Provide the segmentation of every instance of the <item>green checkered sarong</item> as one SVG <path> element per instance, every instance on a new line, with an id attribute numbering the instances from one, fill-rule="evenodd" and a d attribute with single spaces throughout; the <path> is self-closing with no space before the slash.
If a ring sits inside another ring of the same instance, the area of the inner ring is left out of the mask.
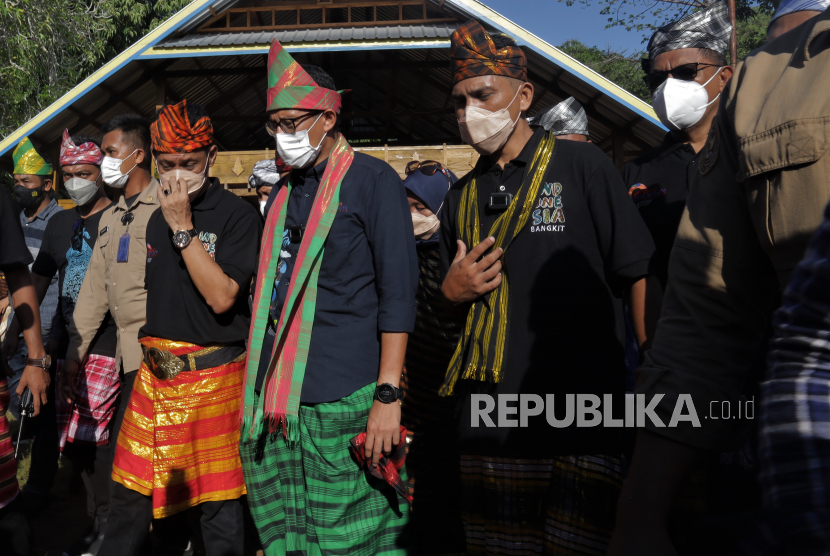
<path id="1" fill-rule="evenodd" d="M 240 451 L 250 509 L 266 556 L 294 556 L 347 555 L 351 556 L 406 555 L 402 537 L 409 513 L 408 503 L 383 481 L 372 477 L 356 463 L 349 453 L 349 440 L 365 430 L 375 388 L 374 383 L 336 402 L 299 406 L 299 441 L 291 443 L 279 432 L 270 434 L 266 431 L 249 440 L 240 441 Z M 402 480 L 406 480 L 405 469 L 401 469 Z"/>

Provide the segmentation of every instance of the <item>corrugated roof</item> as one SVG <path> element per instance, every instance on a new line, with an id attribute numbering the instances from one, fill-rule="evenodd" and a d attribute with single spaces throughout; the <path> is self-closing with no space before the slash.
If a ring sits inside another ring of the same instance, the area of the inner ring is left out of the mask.
<path id="1" fill-rule="evenodd" d="M 272 31 L 192 33 L 181 37 L 172 37 L 156 46 L 155 49 L 211 46 L 236 46 L 270 44 L 274 39 L 286 44 L 366 40 L 431 39 L 449 38 L 457 25 L 449 23 L 437 23 L 435 24 L 405 25 L 336 28 L 324 29 Z"/>

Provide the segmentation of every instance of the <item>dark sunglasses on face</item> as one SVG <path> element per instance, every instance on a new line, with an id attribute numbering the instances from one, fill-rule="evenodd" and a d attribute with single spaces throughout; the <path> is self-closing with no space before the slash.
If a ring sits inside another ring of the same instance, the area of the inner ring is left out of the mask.
<path id="1" fill-rule="evenodd" d="M 84 219 L 80 217 L 73 226 L 73 233 L 71 237 L 71 245 L 74 250 L 78 251 L 82 251 L 82 243 L 84 239 Z"/>
<path id="2" fill-rule="evenodd" d="M 447 179 L 450 187 L 453 185 L 448 171 L 441 163 L 434 161 L 428 160 L 426 161 L 413 161 L 408 163 L 405 169 L 405 175 L 409 176 L 419 169 L 424 175 L 431 176 L 439 171 L 443 173 Z"/>
<path id="3" fill-rule="evenodd" d="M 279 123 L 270 120 L 265 124 L 266 130 L 270 135 L 275 136 L 278 132 L 280 130 L 285 133 L 295 133 L 297 124 L 313 116 L 319 115 L 322 111 L 316 110 L 292 119 L 281 119 Z"/>
<path id="4" fill-rule="evenodd" d="M 723 67 L 718 64 L 699 63 L 693 63 L 683 64 L 666 71 L 652 70 L 642 78 L 651 91 L 655 90 L 670 77 L 685 81 L 693 81 L 696 77 L 698 72 L 704 67 Z"/>

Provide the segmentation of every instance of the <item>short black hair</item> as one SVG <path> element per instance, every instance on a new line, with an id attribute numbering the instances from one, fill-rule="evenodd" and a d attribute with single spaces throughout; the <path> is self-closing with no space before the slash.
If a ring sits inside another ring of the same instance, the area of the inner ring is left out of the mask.
<path id="1" fill-rule="evenodd" d="M 501 49 L 509 46 L 516 47 L 518 46 L 515 40 L 511 37 L 505 34 L 498 32 L 500 33 L 491 33 L 490 36 L 496 48 L 497 49 Z"/>
<path id="2" fill-rule="evenodd" d="M 318 86 L 337 91 L 333 78 L 323 69 L 317 66 L 309 64 L 301 64 L 301 66 L 317 84 Z"/>
<path id="3" fill-rule="evenodd" d="M 723 66 L 727 65 L 725 55 L 722 54 L 714 50 L 706 48 L 700 48 L 701 53 L 703 58 L 707 60 L 711 63 Z"/>
<path id="4" fill-rule="evenodd" d="M 149 153 L 151 141 L 149 123 L 148 119 L 136 114 L 122 114 L 109 119 L 102 127 L 102 135 L 118 130 L 122 131 L 127 141 L 135 148 L 141 148 Z"/>
<path id="5" fill-rule="evenodd" d="M 70 137 L 70 140 L 77 146 L 90 142 L 93 143 L 100 148 L 100 141 L 99 139 L 88 136 L 78 134 Z"/>

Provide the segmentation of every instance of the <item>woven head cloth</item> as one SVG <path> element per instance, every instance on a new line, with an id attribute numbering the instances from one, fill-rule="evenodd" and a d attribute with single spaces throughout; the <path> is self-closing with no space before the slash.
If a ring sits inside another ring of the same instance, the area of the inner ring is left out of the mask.
<path id="1" fill-rule="evenodd" d="M 13 156 L 14 166 L 13 173 L 23 175 L 49 175 L 53 172 L 51 164 L 46 163 L 44 159 L 35 149 L 29 138 L 24 136 L 13 152 Z"/>
<path id="2" fill-rule="evenodd" d="M 196 151 L 214 144 L 212 123 L 209 117 L 204 116 L 194 123 L 190 122 L 186 109 L 186 99 L 175 105 L 167 105 L 159 112 L 157 120 L 151 124 L 151 138 L 153 151 L 163 153 L 184 153 Z"/>
<path id="3" fill-rule="evenodd" d="M 341 93 L 345 92 L 320 87 L 300 65 L 282 46 L 278 41 L 274 40 L 271 45 L 268 60 L 268 86 L 266 111 L 284 109 L 331 110 L 338 114 L 342 105 Z"/>
<path id="4" fill-rule="evenodd" d="M 588 136 L 588 121 L 587 116 L 583 107 L 573 96 L 555 105 L 547 108 L 532 118 L 528 118 L 528 123 L 532 126 L 541 127 L 550 132 L 556 136 L 562 135 L 577 134 Z"/>
<path id="5" fill-rule="evenodd" d="M 491 37 L 481 25 L 476 20 L 470 20 L 454 31 L 451 37 L 451 64 L 453 85 L 465 79 L 487 75 L 498 75 L 527 81 L 527 67 L 526 56 L 519 46 L 506 46 L 498 50 Z"/>
<path id="6" fill-rule="evenodd" d="M 679 49 L 692 48 L 700 48 L 712 50 L 726 57 L 729 48 L 732 26 L 729 20 L 727 4 L 723 2 L 715 2 L 709 6 L 689 14 L 678 20 L 663 26 L 652 35 L 647 48 L 651 60 L 663 53 Z"/>
<path id="7" fill-rule="evenodd" d="M 777 19 L 788 14 L 803 11 L 813 11 L 822 12 L 830 7 L 830 0 L 782 0 L 779 5 L 772 18 L 770 24 Z"/>
<path id="8" fill-rule="evenodd" d="M 60 166 L 68 166 L 86 164 L 100 166 L 103 159 L 104 155 L 100 148 L 93 142 L 86 142 L 79 145 L 75 145 L 71 138 L 67 128 L 63 133 L 59 161 Z"/>

